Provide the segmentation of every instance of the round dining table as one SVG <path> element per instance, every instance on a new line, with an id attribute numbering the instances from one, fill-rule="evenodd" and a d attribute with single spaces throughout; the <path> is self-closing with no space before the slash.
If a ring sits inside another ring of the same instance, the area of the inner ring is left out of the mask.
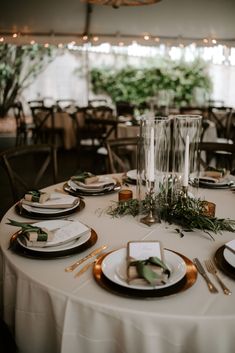
<path id="1" fill-rule="evenodd" d="M 101 196 L 85 196 L 83 200 L 85 204 L 84 208 L 69 215 L 65 219 L 79 220 L 92 228 L 97 235 L 97 242 L 83 252 L 64 257 L 45 259 L 25 257 L 9 248 L 10 239 L 17 229 L 7 224 L 9 218 L 23 222 L 35 221 L 19 214 L 13 205 L 1 220 L 0 231 L 2 274 L 1 278 L 3 319 L 13 332 L 20 353 L 171 353 L 233 353 L 235 349 L 234 341 L 235 333 L 235 280 L 219 270 L 220 277 L 232 292 L 232 295 L 225 295 L 215 278 L 210 273 L 209 276 L 218 289 L 218 293 L 210 293 L 203 277 L 198 272 L 193 284 L 184 290 L 150 298 L 123 295 L 104 286 L 94 275 L 94 270 L 91 265 L 80 277 L 75 277 L 79 267 L 72 272 L 66 272 L 65 268 L 103 245 L 108 245 L 104 253 L 127 247 L 129 241 L 149 240 L 160 241 L 163 247 L 183 255 L 191 261 L 197 257 L 203 265 L 205 259 L 213 259 L 217 250 L 229 241 L 235 238 L 235 233 L 224 231 L 218 234 L 212 233 L 213 238 L 205 232 L 197 230 L 185 232 L 183 237 L 177 230 L 178 226 L 161 222 L 149 227 L 132 216 L 114 217 L 107 214 L 108 207 L 118 200 L 118 192 L 111 192 Z M 228 189 L 198 189 L 198 196 L 216 204 L 216 217 L 235 219 L 235 193 Z M 63 183 L 46 188 L 50 191 L 63 187 Z M 136 185 L 123 186 L 132 190 L 135 196 Z"/>

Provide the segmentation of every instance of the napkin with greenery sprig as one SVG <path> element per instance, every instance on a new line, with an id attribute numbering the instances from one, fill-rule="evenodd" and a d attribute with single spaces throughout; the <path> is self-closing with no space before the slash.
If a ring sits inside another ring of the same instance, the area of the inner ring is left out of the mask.
<path id="1" fill-rule="evenodd" d="M 87 185 L 91 184 L 98 181 L 99 180 L 98 176 L 95 175 L 89 172 L 85 172 L 87 171 L 83 172 L 82 172 L 71 177 L 71 180 L 79 184 L 79 183 L 83 183 Z"/>
<path id="2" fill-rule="evenodd" d="M 129 284 L 149 284 L 155 286 L 165 284 L 170 276 L 170 271 L 167 265 L 161 260 L 157 257 L 149 257 L 148 259 L 142 260 L 135 260 L 129 261 L 127 268 L 127 280 Z"/>
<path id="3" fill-rule="evenodd" d="M 20 227 L 21 228 L 21 232 L 22 238 L 27 246 L 36 246 L 41 247 L 45 246 L 46 242 L 52 240 L 54 236 L 54 234 L 50 231 L 44 228 L 41 228 L 32 224 L 25 223 L 23 222 L 19 222 L 14 220 L 8 219 L 9 222 L 7 224 L 14 226 Z"/>

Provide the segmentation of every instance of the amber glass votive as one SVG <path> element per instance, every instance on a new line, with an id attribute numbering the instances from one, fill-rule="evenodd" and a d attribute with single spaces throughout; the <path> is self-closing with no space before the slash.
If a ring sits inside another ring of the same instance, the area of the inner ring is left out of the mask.
<path id="1" fill-rule="evenodd" d="M 132 199 L 133 195 L 132 191 L 128 189 L 124 189 L 122 190 L 118 193 L 118 197 L 119 201 L 122 201 Z"/>
<path id="2" fill-rule="evenodd" d="M 204 208 L 204 212 L 203 213 L 205 216 L 212 217 L 212 218 L 215 217 L 216 206 L 215 203 L 210 202 L 208 201 L 204 201 L 203 204 Z"/>

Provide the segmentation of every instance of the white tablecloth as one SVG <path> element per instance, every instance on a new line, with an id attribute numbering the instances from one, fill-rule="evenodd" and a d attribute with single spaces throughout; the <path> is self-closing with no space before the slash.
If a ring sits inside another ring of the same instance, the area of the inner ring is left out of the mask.
<path id="1" fill-rule="evenodd" d="M 138 136 L 139 134 L 140 127 L 135 125 L 132 125 L 134 126 L 125 123 L 122 123 L 118 124 L 118 136 L 119 138 L 134 137 Z M 217 138 L 217 132 L 215 123 L 210 121 L 209 124 L 208 128 L 206 129 L 203 137 L 203 141 L 206 142 L 216 142 Z"/>
<path id="2" fill-rule="evenodd" d="M 231 296 L 224 295 L 220 289 L 218 294 L 210 294 L 203 278 L 199 275 L 195 284 L 189 290 L 170 296 L 150 300 L 126 298 L 112 294 L 100 287 L 94 280 L 91 269 L 76 280 L 72 273 L 65 273 L 64 268 L 91 251 L 90 249 L 82 253 L 65 258 L 50 260 L 39 260 L 22 257 L 7 249 L 10 237 L 17 229 L 6 224 L 8 218 L 24 221 L 22 217 L 18 216 L 12 207 L 7 213 L 0 224 L 2 256 L 3 301 L 4 319 L 13 331 L 21 353 L 163 353 L 234 353 L 235 321 L 235 281 L 222 274 L 221 276 L 233 293 Z M 127 241 L 145 239 L 160 240 L 165 247 L 179 252 L 192 259 L 196 257 L 202 260 L 213 256 L 216 250 L 225 243 L 235 237 L 234 233 L 225 232 L 221 235 L 215 235 L 215 241 L 211 240 L 205 233 L 197 231 L 188 233 L 182 238 L 175 232 L 175 226 L 162 223 L 150 228 L 145 226 L 132 217 L 127 216 L 120 219 L 112 218 L 102 211 L 109 205 L 111 200 L 117 200 L 118 195 L 114 193 L 105 196 L 85 198 L 86 206 L 84 210 L 69 217 L 83 222 L 94 228 L 98 235 L 98 241 L 91 249 L 107 244 L 110 251 L 127 245 Z M 217 216 L 235 218 L 235 196 L 230 190 L 200 190 L 206 194 L 206 199 L 216 203 Z"/>

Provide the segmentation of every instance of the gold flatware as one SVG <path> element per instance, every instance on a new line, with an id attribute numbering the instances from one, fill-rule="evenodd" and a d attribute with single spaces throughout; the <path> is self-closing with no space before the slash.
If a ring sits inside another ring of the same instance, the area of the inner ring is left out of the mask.
<path id="1" fill-rule="evenodd" d="M 84 273 L 92 266 L 98 261 L 98 257 L 97 259 L 91 262 L 90 262 L 82 267 L 81 270 L 80 270 L 76 273 L 74 277 L 76 278 L 80 276 Z"/>
<path id="2" fill-rule="evenodd" d="M 224 294 L 229 295 L 233 294 L 232 293 L 225 285 L 220 278 L 217 273 L 218 273 L 218 272 L 213 262 L 209 259 L 210 260 L 205 260 L 205 264 L 207 269 L 209 273 L 213 274 L 217 280 L 223 290 Z"/>
<path id="3" fill-rule="evenodd" d="M 211 293 L 218 293 L 218 291 L 216 287 L 214 285 L 210 280 L 206 273 L 206 272 L 203 267 L 198 258 L 194 258 L 193 261 L 197 269 L 201 275 L 202 275 L 206 282 Z"/>
<path id="4" fill-rule="evenodd" d="M 67 272 L 71 272 L 77 267 L 87 260 L 95 256 L 102 251 L 107 248 L 107 245 L 105 245 L 101 246 L 101 247 L 94 250 L 89 254 L 83 258 L 77 261 L 73 264 L 65 268 L 66 273 Z"/>

